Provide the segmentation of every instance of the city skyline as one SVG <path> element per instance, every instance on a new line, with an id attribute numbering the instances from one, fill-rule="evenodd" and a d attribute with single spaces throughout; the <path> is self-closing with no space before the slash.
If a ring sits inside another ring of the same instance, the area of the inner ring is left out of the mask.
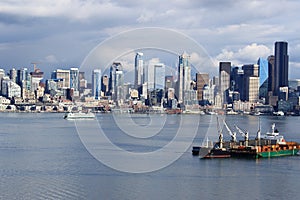
<path id="1" fill-rule="evenodd" d="M 29 68 L 30 62 L 38 62 L 41 69 L 47 74 L 55 69 L 66 66 L 79 67 L 85 57 L 93 48 L 106 39 L 121 32 L 137 28 L 150 27 L 158 27 L 177 30 L 192 38 L 206 49 L 208 53 L 214 61 L 216 70 L 220 61 L 229 60 L 235 65 L 254 63 L 258 57 L 266 57 L 274 50 L 273 41 L 289 41 L 289 55 L 295 55 L 290 57 L 290 67 L 289 74 L 291 78 L 300 77 L 300 60 L 297 56 L 300 52 L 299 40 L 297 36 L 299 31 L 298 20 L 300 3 L 296 1 L 248 1 L 227 1 L 223 2 L 207 1 L 195 2 L 191 1 L 169 2 L 149 2 L 145 1 L 135 4 L 129 1 L 108 1 L 102 2 L 73 0 L 56 2 L 44 1 L 38 3 L 30 0 L 20 2 L 12 2 L 6 1 L 0 3 L 1 13 L 0 22 L 1 26 L 0 57 L 0 67 L 6 69 L 24 67 Z M 193 61 L 197 60 L 197 56 L 190 56 Z"/>

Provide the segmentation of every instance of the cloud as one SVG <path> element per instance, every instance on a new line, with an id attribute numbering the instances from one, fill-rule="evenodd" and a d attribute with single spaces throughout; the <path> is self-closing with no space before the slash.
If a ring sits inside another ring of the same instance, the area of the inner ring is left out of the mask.
<path id="1" fill-rule="evenodd" d="M 270 48 L 264 45 L 259 45 L 255 43 L 251 44 L 241 48 L 236 51 L 235 51 L 224 49 L 221 51 L 223 52 L 216 56 L 216 59 L 218 62 L 223 61 L 230 61 L 235 65 L 240 65 L 247 64 L 256 63 L 259 58 L 261 57 L 266 58 L 270 55 L 272 55 L 272 52 Z"/>
<path id="2" fill-rule="evenodd" d="M 91 49 L 107 38 L 122 31 L 145 27 L 155 27 L 170 28 L 186 34 L 194 39 L 203 46 L 211 57 L 218 63 L 219 60 L 228 60 L 238 64 L 255 63 L 258 58 L 271 54 L 275 41 L 284 40 L 289 41 L 289 50 L 290 60 L 295 63 L 300 62 L 298 56 L 300 51 L 298 46 L 300 42 L 298 35 L 300 28 L 298 24 L 300 1 L 273 1 L 269 0 L 263 1 L 238 1 L 230 0 L 226 1 L 206 0 L 197 1 L 189 0 L 175 0 L 171 2 L 155 0 L 151 1 L 143 0 L 138 1 L 126 0 L 62 0 L 58 1 L 46 0 L 35 1 L 31 0 L 11 0 L 7 1 L 0 1 L 0 66 L 19 66 L 34 60 L 44 60 L 46 55 L 56 55 L 57 63 L 66 66 L 75 65 L 79 66 L 82 60 Z M 177 40 L 172 46 L 182 48 L 182 42 Z M 192 59 L 200 61 L 202 55 L 191 55 Z M 19 59 L 14 59 L 17 54 Z"/>
<path id="3" fill-rule="evenodd" d="M 55 55 L 49 55 L 45 57 L 45 61 L 46 63 L 55 64 L 59 62 L 56 57 Z"/>

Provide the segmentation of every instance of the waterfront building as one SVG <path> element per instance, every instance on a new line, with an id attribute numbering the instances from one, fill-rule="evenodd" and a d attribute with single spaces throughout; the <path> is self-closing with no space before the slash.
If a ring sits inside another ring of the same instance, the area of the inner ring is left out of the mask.
<path id="1" fill-rule="evenodd" d="M 10 98 L 17 97 L 21 97 L 21 87 L 17 84 L 15 82 L 11 81 L 9 77 L 3 77 L 2 82 L 2 95 L 6 97 L 12 99 Z"/>
<path id="2" fill-rule="evenodd" d="M 226 92 L 229 88 L 230 90 L 230 84 L 231 66 L 231 62 L 220 62 L 219 65 L 219 92 L 221 99 L 222 105 L 226 104 L 227 103 L 227 99 Z"/>
<path id="3" fill-rule="evenodd" d="M 144 68 L 143 57 L 143 53 L 139 52 L 137 54 L 136 52 L 135 61 L 135 71 L 134 88 L 138 90 L 139 90 L 139 89 L 142 85 L 144 82 Z"/>
<path id="4" fill-rule="evenodd" d="M 92 75 L 92 94 L 94 98 L 94 99 L 99 100 L 101 96 L 101 80 L 102 74 L 101 69 L 94 69 Z"/>
<path id="5" fill-rule="evenodd" d="M 204 100 L 203 95 L 204 87 L 209 85 L 209 74 L 205 73 L 196 73 L 196 85 L 197 95 L 197 99 L 198 101 L 202 101 Z"/>

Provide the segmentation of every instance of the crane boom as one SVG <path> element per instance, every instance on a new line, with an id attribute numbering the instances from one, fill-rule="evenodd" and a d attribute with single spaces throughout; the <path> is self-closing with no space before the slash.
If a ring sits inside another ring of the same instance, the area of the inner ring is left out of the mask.
<path id="1" fill-rule="evenodd" d="M 234 126 L 243 137 L 247 136 L 246 135 L 243 130 L 242 130 L 236 125 L 234 125 Z"/>
<path id="2" fill-rule="evenodd" d="M 231 131 L 231 129 L 230 129 L 224 119 L 223 122 L 232 139 L 233 142 L 237 141 L 236 140 L 236 133 Z"/>

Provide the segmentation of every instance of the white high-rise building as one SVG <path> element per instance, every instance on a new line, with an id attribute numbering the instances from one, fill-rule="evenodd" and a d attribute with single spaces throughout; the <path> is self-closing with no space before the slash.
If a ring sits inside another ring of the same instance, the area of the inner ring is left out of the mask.
<path id="1" fill-rule="evenodd" d="M 177 88 L 176 92 L 179 104 L 180 103 L 184 103 L 185 99 L 185 94 L 190 92 L 187 91 L 191 91 L 191 67 L 189 61 L 190 56 L 188 54 L 184 53 L 183 54 L 179 56 L 178 76 L 177 84 Z"/>
<path id="2" fill-rule="evenodd" d="M 8 98 L 17 97 L 21 97 L 21 87 L 17 84 L 9 79 L 9 77 L 3 77 L 2 82 L 2 95 Z"/>
<path id="3" fill-rule="evenodd" d="M 73 91 L 78 91 L 79 89 L 79 69 L 77 68 L 70 68 L 70 88 L 72 88 L 75 90 Z"/>
<path id="4" fill-rule="evenodd" d="M 93 97 L 97 100 L 99 100 L 101 95 L 101 80 L 102 74 L 101 69 L 95 69 L 94 71 L 93 69 L 92 78 L 92 93 Z"/>
<path id="5" fill-rule="evenodd" d="M 250 103 L 254 103 L 258 101 L 259 99 L 259 77 L 255 77 L 251 76 L 246 78 L 246 89 L 245 87 L 246 91 L 246 101 L 249 101 Z"/>
<path id="6" fill-rule="evenodd" d="M 70 87 L 70 70 L 69 70 L 58 69 L 54 71 L 53 74 L 52 78 L 55 79 L 62 79 L 63 81 L 63 82 L 62 86 L 57 89 L 69 89 Z"/>
<path id="7" fill-rule="evenodd" d="M 114 62 L 110 68 L 110 72 L 109 89 L 111 94 L 112 100 L 118 102 L 122 99 L 124 99 L 123 92 L 124 77 L 122 64 L 119 62 Z"/>
<path id="8" fill-rule="evenodd" d="M 137 54 L 136 52 L 135 61 L 135 76 L 134 85 L 135 89 L 138 89 L 138 87 L 141 87 L 144 82 L 144 68 L 143 63 L 144 65 L 143 58 L 143 53 L 138 52 Z"/>

